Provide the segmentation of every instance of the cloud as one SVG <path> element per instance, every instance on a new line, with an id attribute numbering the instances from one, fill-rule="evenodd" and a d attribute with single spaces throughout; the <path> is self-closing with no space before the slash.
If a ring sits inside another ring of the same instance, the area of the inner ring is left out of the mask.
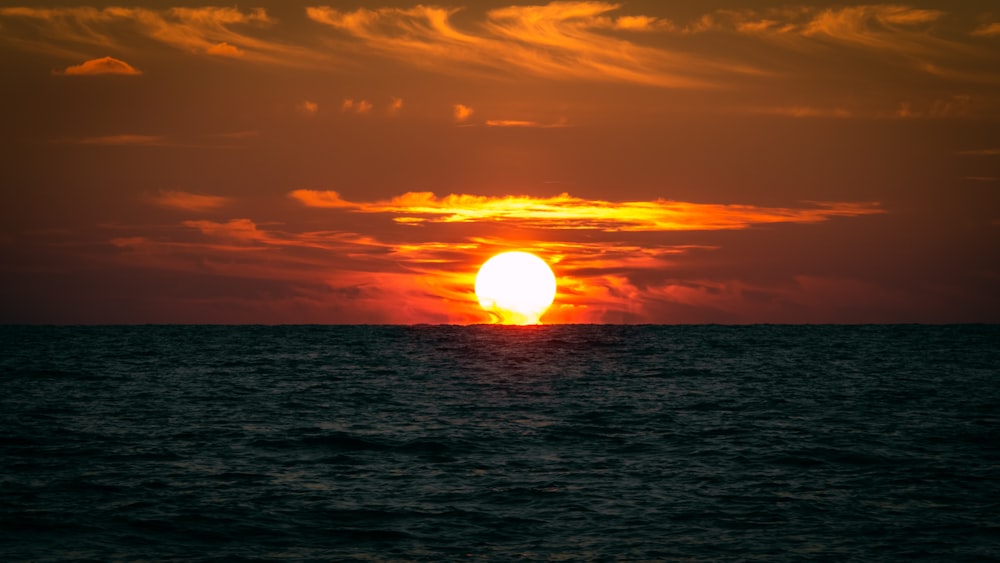
<path id="1" fill-rule="evenodd" d="M 348 98 L 343 101 L 341 107 L 342 111 L 349 112 L 354 112 L 360 114 L 369 114 L 373 107 L 373 104 L 366 100 L 355 101 L 353 98 Z"/>
<path id="2" fill-rule="evenodd" d="M 837 107 L 829 108 L 825 108 L 806 106 L 782 106 L 780 107 L 766 107 L 753 109 L 751 113 L 799 118 L 848 118 L 853 116 L 852 112 L 848 109 Z"/>
<path id="3" fill-rule="evenodd" d="M 742 229 L 758 224 L 779 223 L 811 223 L 825 221 L 836 216 L 855 216 L 884 213 L 876 202 L 822 202 L 799 208 L 760 207 L 747 205 L 705 204 L 663 200 L 618 202 L 582 199 L 565 194 L 547 198 L 524 196 L 498 197 L 454 194 L 439 198 L 430 192 L 410 192 L 386 201 L 353 203 L 345 200 L 335 191 L 297 190 L 289 195 L 307 206 L 348 208 L 365 213 L 384 213 L 394 215 L 397 222 L 409 224 L 432 223 L 508 223 L 522 227 L 548 229 L 591 230 L 614 232 L 717 230 Z"/>
<path id="4" fill-rule="evenodd" d="M 402 110 L 403 106 L 403 99 L 398 97 L 392 97 L 387 111 L 388 115 L 396 115 Z"/>
<path id="5" fill-rule="evenodd" d="M 231 202 L 230 198 L 219 196 L 197 194 L 181 191 L 162 191 L 157 194 L 146 198 L 148 202 L 159 207 L 187 211 L 200 212 L 204 212 L 218 209 L 227 205 Z"/>
<path id="6" fill-rule="evenodd" d="M 338 192 L 327 190 L 320 191 L 318 190 L 299 189 L 288 193 L 290 197 L 309 207 L 330 208 L 354 208 L 358 205 L 343 199 Z"/>
<path id="7" fill-rule="evenodd" d="M 79 65 L 70 66 L 63 70 L 54 72 L 54 74 L 69 76 L 115 75 L 138 76 L 143 73 L 125 62 L 108 56 L 105 57 L 86 61 Z"/>
<path id="8" fill-rule="evenodd" d="M 670 21 L 659 17 L 641 16 L 623 16 L 616 18 L 613 22 L 612 28 L 617 30 L 638 31 L 672 31 L 676 30 L 676 26 Z"/>
<path id="9" fill-rule="evenodd" d="M 526 128 L 559 128 L 568 126 L 567 120 L 563 119 L 553 122 L 544 123 L 532 120 L 500 119 L 489 119 L 484 123 L 490 127 L 503 127 Z"/>
<path id="10" fill-rule="evenodd" d="M 225 42 L 221 42 L 211 46 L 206 49 L 207 54 L 227 57 L 238 58 L 246 55 L 245 51 L 235 46 Z"/>
<path id="11" fill-rule="evenodd" d="M 165 146 L 169 144 L 165 137 L 154 135 L 126 134 L 87 137 L 72 141 L 80 144 L 116 146 L 116 145 L 135 146 Z"/>
<path id="12" fill-rule="evenodd" d="M 422 322 L 473 323 L 490 322 L 490 315 L 480 308 L 474 293 L 475 272 L 486 259 L 500 251 L 517 249 L 535 253 L 551 264 L 559 280 L 555 306 L 542 318 L 542 322 L 707 322 L 733 322 L 750 319 L 794 319 L 767 315 L 797 310 L 801 296 L 790 277 L 769 285 L 726 278 L 728 271 L 715 272 L 726 250 L 717 244 L 669 244 L 662 236 L 634 235 L 630 231 L 738 230 L 761 224 L 823 222 L 835 217 L 851 217 L 885 212 L 874 203 L 805 203 L 796 207 L 708 204 L 667 201 L 623 201 L 585 200 L 564 194 L 552 197 L 493 197 L 458 194 L 441 197 L 426 193 L 409 193 L 381 201 L 352 202 L 333 191 L 300 189 L 288 194 L 295 202 L 341 214 L 332 224 L 348 225 L 347 214 L 380 214 L 393 219 L 414 219 L 419 224 L 438 223 L 435 229 L 380 228 L 367 235 L 345 230 L 295 230 L 300 223 L 259 222 L 245 216 L 226 220 L 188 220 L 172 227 L 160 227 L 156 237 L 128 233 L 117 227 L 111 243 L 118 253 L 116 260 L 128 267 L 170 271 L 195 278 L 202 289 L 212 283 L 224 284 L 230 297 L 233 287 L 267 283 L 286 298 L 250 291 L 241 307 L 268 302 L 282 312 L 306 310 L 318 313 L 309 322 Z M 196 207 L 197 194 L 162 192 L 158 197 L 176 203 L 175 208 Z M 544 235 L 511 236 L 511 228 L 546 229 Z M 706 264 L 712 264 L 710 277 L 692 276 Z"/>
<path id="13" fill-rule="evenodd" d="M 453 113 L 455 121 L 461 123 L 467 121 L 470 116 L 475 112 L 471 107 L 461 104 L 455 104 L 453 107 Z"/>
<path id="14" fill-rule="evenodd" d="M 840 73 L 844 78 L 855 79 L 869 74 L 868 67 L 892 65 L 958 82 L 969 83 L 998 84 L 1000 80 L 995 71 L 997 58 L 995 53 L 974 44 L 963 42 L 964 37 L 945 34 L 948 11 L 894 4 L 863 4 L 828 8 L 802 6 L 751 10 L 717 10 L 680 29 L 679 34 L 693 35 L 707 33 L 722 34 L 766 42 L 767 46 L 806 56 L 812 61 L 811 67 L 805 68 L 792 57 L 784 56 L 772 59 L 776 69 L 786 64 L 785 75 L 800 77 L 805 73 Z M 858 57 L 856 65 L 845 65 L 845 57 Z M 753 52 L 759 52 L 760 45 L 756 45 Z M 828 65 L 819 62 L 824 60 L 829 61 Z"/>
<path id="15" fill-rule="evenodd" d="M 0 24 L 6 21 L 17 25 L 3 25 L 8 38 L 29 49 L 64 54 L 83 46 L 122 50 L 135 48 L 134 37 L 138 35 L 159 44 L 193 54 L 228 57 L 288 66 L 314 66 L 330 58 L 309 49 L 259 37 L 260 32 L 275 23 L 261 7 L 247 10 L 225 7 L 184 8 L 177 7 L 160 10 L 136 7 L 111 7 L 105 8 L 81 7 L 39 8 L 0 8 Z"/>
<path id="16" fill-rule="evenodd" d="M 199 143 L 179 141 L 158 135 L 132 134 L 128 133 L 77 138 L 60 138 L 52 140 L 53 143 L 90 145 L 99 146 L 165 147 L 203 149 L 219 149 L 228 150 L 241 148 L 240 144 L 226 143 L 219 143 L 223 139 L 233 140 L 244 139 L 258 135 L 254 132 L 237 132 L 233 133 L 210 135 L 212 141 Z"/>
<path id="17" fill-rule="evenodd" d="M 832 8 L 800 7 L 769 8 L 763 11 L 753 10 L 717 10 L 680 29 L 685 34 L 724 31 L 735 31 L 748 34 L 795 35 L 815 38 L 822 38 L 874 48 L 896 49 L 920 35 L 929 38 L 925 32 L 918 30 L 921 26 L 939 21 L 947 14 L 943 10 L 919 9 L 900 5 L 871 4 Z"/>
<path id="18" fill-rule="evenodd" d="M 985 24 L 976 28 L 976 29 L 972 31 L 972 35 L 977 36 L 1000 36 L 1000 22 L 992 22 L 994 23 Z"/>
<path id="19" fill-rule="evenodd" d="M 241 218 L 223 223 L 205 220 L 195 220 L 183 221 L 182 225 L 199 231 L 209 236 L 246 242 L 265 241 L 271 239 L 266 233 L 259 231 L 256 224 L 249 219 Z"/>
<path id="20" fill-rule="evenodd" d="M 515 248 L 542 255 L 557 271 L 560 279 L 559 311 L 550 317 L 555 321 L 583 322 L 599 318 L 603 311 L 617 311 L 627 306 L 628 275 L 637 271 L 665 271 L 673 260 L 692 252 L 711 252 L 713 247 L 626 244 L 621 242 L 519 241 L 503 237 L 448 238 L 435 240 L 380 239 L 346 231 L 292 231 L 279 229 L 277 223 L 261 224 L 249 218 L 236 218 L 225 221 L 189 220 L 162 231 L 157 237 L 120 235 L 109 241 L 119 252 L 117 259 L 132 268 L 147 268 L 197 276 L 200 289 L 217 282 L 227 284 L 226 296 L 254 280 L 279 282 L 282 294 L 303 296 L 310 311 L 337 311 L 327 322 L 355 314 L 359 322 L 421 322 L 474 323 L 490 322 L 490 315 L 481 309 L 473 291 L 477 268 L 494 253 Z M 247 304 L 276 301 L 274 295 L 248 295 Z"/>
<path id="21" fill-rule="evenodd" d="M 706 15 L 696 23 L 683 28 L 683 33 L 734 32 L 746 36 L 772 40 L 776 44 L 816 54 L 822 49 L 837 45 L 863 51 L 872 51 L 893 54 L 901 57 L 914 68 L 927 71 L 928 59 L 948 60 L 954 65 L 993 56 L 984 51 L 937 35 L 938 24 L 949 14 L 942 10 L 917 8 L 891 4 L 865 4 L 853 6 L 830 8 L 801 7 L 793 8 L 771 8 L 763 11 L 751 10 L 720 10 Z"/>
<path id="22" fill-rule="evenodd" d="M 823 10 L 804 26 L 802 33 L 807 36 L 825 36 L 836 40 L 879 49 L 896 49 L 900 43 L 892 40 L 891 36 L 900 36 L 904 29 L 929 23 L 939 20 L 945 13 L 940 10 L 919 9 L 896 5 L 862 5 Z"/>
<path id="23" fill-rule="evenodd" d="M 537 122 L 528 120 L 504 120 L 492 119 L 486 121 L 486 125 L 492 127 L 538 127 L 541 125 Z"/>
<path id="24" fill-rule="evenodd" d="M 343 11 L 328 7 L 307 8 L 307 17 L 339 32 L 344 39 L 338 43 L 343 49 L 360 49 L 436 71 L 457 74 L 474 73 L 497 77 L 496 70 L 511 75 L 526 74 L 548 78 L 634 83 L 674 88 L 700 88 L 713 86 L 717 75 L 732 73 L 760 73 L 757 69 L 744 65 L 729 65 L 684 53 L 640 44 L 607 32 L 644 31 L 669 27 L 664 20 L 642 15 L 611 19 L 607 14 L 620 8 L 616 3 L 582 2 L 554 2 L 539 6 L 513 6 L 488 11 L 485 19 L 468 30 L 460 30 L 451 21 L 457 10 L 421 5 L 411 8 L 386 8 Z"/>
<path id="25" fill-rule="evenodd" d="M 309 100 L 305 100 L 298 104 L 297 108 L 300 113 L 305 116 L 310 117 L 314 116 L 318 113 L 319 109 L 318 103 Z"/>

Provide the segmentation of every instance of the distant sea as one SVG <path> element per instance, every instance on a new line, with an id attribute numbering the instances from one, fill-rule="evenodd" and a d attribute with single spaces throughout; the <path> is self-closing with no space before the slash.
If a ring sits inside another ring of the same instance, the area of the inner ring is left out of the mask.
<path id="1" fill-rule="evenodd" d="M 136 560 L 363 561 L 800 561 L 980 561 L 1000 558 L 1000 326 L 633 326 L 567 325 L 559 326 L 258 326 L 0 327 L 0 561 Z"/>

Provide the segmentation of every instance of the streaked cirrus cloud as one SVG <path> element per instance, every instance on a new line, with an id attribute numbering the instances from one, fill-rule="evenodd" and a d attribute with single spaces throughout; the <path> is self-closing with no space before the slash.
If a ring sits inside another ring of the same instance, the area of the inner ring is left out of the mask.
<path id="1" fill-rule="evenodd" d="M 123 50 L 136 49 L 135 35 L 151 41 L 194 54 L 235 58 L 285 65 L 300 66 L 314 65 L 330 57 L 316 51 L 267 38 L 266 30 L 276 23 L 262 7 L 245 10 L 233 7 L 209 7 L 196 8 L 176 7 L 159 10 L 139 7 L 58 7 L 48 8 L 22 7 L 0 8 L 0 21 L 9 39 L 29 49 L 63 55 L 79 51 L 81 47 Z"/>
<path id="2" fill-rule="evenodd" d="M 327 7 L 307 7 L 307 17 L 340 33 L 339 48 L 356 49 L 360 43 L 363 49 L 436 71 L 457 74 L 501 71 L 513 75 L 526 74 L 554 79 L 577 79 L 644 84 L 674 88 L 697 88 L 715 86 L 715 76 L 733 72 L 758 74 L 760 70 L 747 65 L 733 64 L 642 44 L 621 36 L 625 32 L 672 28 L 668 22 L 650 16 L 632 15 L 615 18 L 608 15 L 621 7 L 617 4 L 593 1 L 579 1 L 499 8 L 487 12 L 483 21 L 467 29 L 460 29 L 451 19 L 460 9 L 420 5 L 410 8 L 362 8 L 350 11 Z"/>
<path id="3" fill-rule="evenodd" d="M 920 8 L 898 4 L 864 4 L 838 7 L 803 6 L 772 8 L 761 10 L 718 10 L 708 14 L 683 29 L 684 33 L 734 32 L 744 36 L 767 40 L 776 45 L 800 52 L 805 51 L 815 56 L 828 56 L 836 48 L 854 50 L 861 54 L 874 52 L 896 55 L 896 61 L 918 71 L 940 74 L 961 73 L 950 68 L 973 64 L 986 64 L 995 59 L 997 54 L 940 34 L 940 24 L 951 15 L 945 10 Z M 984 35 L 985 28 L 979 28 L 974 34 Z M 968 80 L 971 73 L 964 73 L 961 79 Z"/>
<path id="4" fill-rule="evenodd" d="M 507 196 L 501 197 L 455 194 L 439 197 L 429 192 L 410 192 L 385 201 L 371 202 L 349 202 L 333 191 L 299 189 L 291 192 L 289 196 L 307 206 L 349 209 L 355 212 L 392 214 L 397 222 L 409 224 L 440 223 L 505 222 L 531 228 L 595 230 L 611 232 L 718 230 L 743 229 L 756 224 L 779 223 L 811 223 L 824 221 L 837 216 L 855 216 L 884 213 L 878 202 L 823 202 L 797 208 L 726 204 L 710 204 L 663 200 L 618 202 L 577 198 L 565 193 L 554 197 Z"/>

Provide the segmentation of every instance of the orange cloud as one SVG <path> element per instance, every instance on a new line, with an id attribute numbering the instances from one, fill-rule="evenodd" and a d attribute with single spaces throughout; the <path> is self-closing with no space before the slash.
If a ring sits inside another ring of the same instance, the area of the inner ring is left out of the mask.
<path id="1" fill-rule="evenodd" d="M 225 42 L 221 42 L 211 46 L 206 49 L 206 54 L 237 58 L 245 56 L 246 52 L 235 46 Z"/>
<path id="2" fill-rule="evenodd" d="M 81 144 L 98 145 L 106 145 L 110 146 L 119 145 L 150 146 L 164 146 L 168 144 L 167 140 L 163 136 L 151 135 L 124 134 L 88 137 L 74 141 Z"/>
<path id="3" fill-rule="evenodd" d="M 231 202 L 230 198 L 220 196 L 216 196 L 197 194 L 181 191 L 162 191 L 156 195 L 148 197 L 148 201 L 154 205 L 165 208 L 187 211 L 202 212 L 208 211 L 220 208 Z"/>
<path id="4" fill-rule="evenodd" d="M 815 37 L 822 36 L 840 41 L 856 43 L 872 47 L 894 47 L 895 43 L 890 37 L 903 35 L 912 28 L 938 21 L 947 14 L 942 10 L 920 9 L 900 5 L 873 4 L 821 9 L 812 7 L 785 8 L 771 8 L 761 12 L 756 10 L 718 10 L 704 16 L 680 30 L 686 33 L 697 33 L 734 30 L 747 33 L 795 34 Z"/>
<path id="5" fill-rule="evenodd" d="M 181 222 L 184 226 L 198 230 L 206 235 L 242 241 L 266 241 L 269 237 L 264 233 L 258 230 L 253 221 L 245 219 L 233 219 L 226 223 L 222 223 L 204 220 L 192 220 Z"/>
<path id="6" fill-rule="evenodd" d="M 109 74 L 116 75 L 139 76 L 143 73 L 125 62 L 108 56 L 102 58 L 89 60 L 79 65 L 70 66 L 62 71 L 57 71 L 56 74 L 68 76 L 72 76 L 105 75 Z"/>
<path id="7" fill-rule="evenodd" d="M 453 113 L 455 121 L 459 122 L 463 122 L 467 121 L 470 116 L 475 112 L 471 107 L 461 104 L 455 104 L 453 107 Z"/>
<path id="8" fill-rule="evenodd" d="M 941 18 L 945 13 L 939 10 L 916 9 L 904 6 L 890 5 L 865 5 L 823 10 L 801 29 L 804 36 L 823 37 L 874 49 L 912 52 L 927 50 L 927 36 L 910 34 L 906 28 L 933 22 Z"/>
<path id="9" fill-rule="evenodd" d="M 700 33 L 718 31 L 735 31 L 739 33 L 764 38 L 770 38 L 788 45 L 806 46 L 808 42 L 838 43 L 850 47 L 888 52 L 906 56 L 937 56 L 972 55 L 976 52 L 963 45 L 935 36 L 931 25 L 946 17 L 946 11 L 931 9 L 920 9 L 901 5 L 871 4 L 823 9 L 810 7 L 790 8 L 774 8 L 761 12 L 753 10 L 719 10 L 684 28 L 685 33 Z"/>
<path id="10" fill-rule="evenodd" d="M 753 318 L 779 321 L 786 317 L 767 316 L 775 311 L 795 311 L 810 303 L 788 278 L 778 286 L 764 286 L 738 281 L 692 279 L 690 269 L 720 250 L 720 246 L 699 244 L 665 244 L 648 237 L 641 243 L 613 233 L 631 230 L 681 230 L 738 229 L 762 223 L 820 222 L 829 218 L 882 212 L 871 204 L 817 204 L 799 209 L 669 202 L 615 202 L 583 200 L 565 195 L 548 198 L 499 198 L 459 195 L 437 198 L 432 194 L 410 193 L 382 202 L 352 203 L 331 191 L 295 190 L 289 197 L 306 205 L 339 209 L 341 213 L 368 212 L 452 223 L 481 222 L 478 236 L 462 235 L 463 230 L 434 230 L 439 237 L 414 241 L 410 229 L 386 229 L 379 237 L 335 230 L 298 232 L 278 223 L 259 223 L 247 218 L 184 221 L 174 230 L 162 230 L 156 238 L 123 234 L 110 241 L 121 254 L 115 259 L 136 267 L 176 271 L 211 279 L 276 284 L 281 296 L 262 300 L 283 311 L 311 310 L 310 322 L 323 322 L 325 312 L 343 321 L 406 323 L 419 322 L 470 323 L 490 322 L 490 316 L 479 307 L 473 288 L 478 266 L 495 253 L 515 249 L 533 252 L 551 264 L 558 278 L 557 300 L 541 322 L 644 322 L 667 318 L 682 322 L 735 322 Z M 563 231 L 523 237 L 484 233 L 485 225 L 499 224 Z M 241 305 L 255 308 L 260 296 L 253 294 Z"/>
<path id="11" fill-rule="evenodd" d="M 995 36 L 1000 35 L 1000 22 L 992 22 L 994 23 L 985 24 L 973 30 L 972 35 L 977 36 Z"/>
<path id="12" fill-rule="evenodd" d="M 755 108 L 752 112 L 768 115 L 774 115 L 798 118 L 848 118 L 854 116 L 850 110 L 838 107 L 830 108 L 822 108 L 806 106 L 787 106 L 785 107 L 775 107 Z"/>
<path id="13" fill-rule="evenodd" d="M 349 110 L 359 114 L 368 114 L 372 109 L 374 107 L 372 103 L 366 100 L 355 101 L 353 98 L 348 98 L 343 101 L 341 107 L 342 111 L 348 112 Z"/>
<path id="14" fill-rule="evenodd" d="M 208 278 L 215 275 L 231 279 L 280 282 L 288 295 L 296 295 L 316 314 L 337 308 L 337 318 L 344 319 L 344 307 L 357 314 L 358 322 L 405 322 L 482 323 L 491 321 L 490 315 L 481 309 L 474 293 L 474 282 L 479 266 L 493 254 L 515 248 L 536 253 L 552 264 L 560 280 L 556 307 L 542 321 L 547 322 L 587 322 L 608 319 L 640 302 L 642 290 L 627 278 L 630 271 L 665 271 L 674 259 L 694 251 L 710 251 L 713 247 L 642 245 L 607 242 L 560 242 L 518 241 L 507 238 L 477 238 L 415 242 L 403 240 L 385 241 L 349 232 L 327 231 L 294 232 L 278 230 L 275 224 L 261 225 L 245 217 L 226 221 L 190 220 L 180 223 L 181 230 L 166 231 L 154 239 L 142 236 L 117 236 L 109 242 L 121 252 L 117 259 L 131 266 L 183 272 Z M 287 300 L 266 298 L 275 305 L 290 306 Z"/>
<path id="15" fill-rule="evenodd" d="M 315 116 L 319 112 L 319 107 L 317 103 L 309 100 L 305 100 L 299 104 L 298 104 L 297 108 L 302 115 L 309 117 Z"/>
<path id="16" fill-rule="evenodd" d="M 612 26 L 612 29 L 632 31 L 672 31 L 677 28 L 673 23 L 665 19 L 641 15 L 639 16 L 622 16 L 615 19 Z"/>
<path id="17" fill-rule="evenodd" d="M 328 190 L 320 191 L 316 190 L 298 189 L 289 193 L 290 197 L 309 207 L 330 208 L 354 208 L 358 206 L 343 199 L 338 192 Z"/>
<path id="18" fill-rule="evenodd" d="M 733 33 L 749 38 L 768 41 L 771 46 L 808 54 L 812 57 L 829 57 L 832 53 L 862 55 L 878 52 L 892 57 L 859 59 L 859 65 L 895 63 L 916 71 L 934 75 L 958 82 L 974 82 L 994 84 L 1000 80 L 991 69 L 996 66 L 996 55 L 984 48 L 942 35 L 943 21 L 949 14 L 943 10 L 918 8 L 893 4 L 864 4 L 830 8 L 807 7 L 734 10 L 717 10 L 678 30 L 683 34 L 718 33 Z M 788 68 L 785 73 L 799 76 L 804 72 L 831 72 L 823 65 L 816 65 L 812 68 Z"/>
<path id="19" fill-rule="evenodd" d="M 430 192 L 410 192 L 387 201 L 348 203 L 335 192 L 308 190 L 297 190 L 290 195 L 305 205 L 319 207 L 353 207 L 357 212 L 393 214 L 399 223 L 431 223 L 504 222 L 532 228 L 597 230 L 609 232 L 624 231 L 662 231 L 742 229 L 756 224 L 821 222 L 837 216 L 857 216 L 884 212 L 876 202 L 826 202 L 803 208 L 782 208 L 724 204 L 705 204 L 663 200 L 617 202 L 576 198 L 567 194 L 546 198 L 523 196 L 496 197 L 454 194 L 439 198 Z"/>
<path id="20" fill-rule="evenodd" d="M 13 20 L 30 24 L 10 29 L 22 46 L 40 51 L 64 53 L 78 45 L 84 45 L 118 49 L 134 48 L 133 37 L 137 34 L 159 43 L 190 53 L 239 58 L 282 65 L 315 65 L 330 58 L 311 50 L 257 37 L 256 32 L 275 23 L 261 7 L 245 11 L 236 8 L 220 7 L 186 8 L 178 7 L 161 10 L 133 7 L 110 7 L 101 9 L 89 7 L 40 8 L 18 7 L 14 8 L 0 8 L 0 20 Z"/>
<path id="21" fill-rule="evenodd" d="M 562 120 L 548 123 L 542 123 L 537 121 L 531 120 L 492 119 L 488 119 L 485 124 L 490 127 L 511 127 L 534 128 L 555 128 L 568 126 L 566 120 Z"/>
<path id="22" fill-rule="evenodd" d="M 756 69 L 743 65 L 728 65 L 682 53 L 639 44 L 605 32 L 647 30 L 670 27 L 662 20 L 646 16 L 633 16 L 611 19 L 605 15 L 619 8 L 618 4 L 580 1 L 576 2 L 554 2 L 540 6 L 513 6 L 489 11 L 478 27 L 468 31 L 459 30 L 450 20 L 457 10 L 422 5 L 407 9 L 387 8 L 343 11 L 327 7 L 307 8 L 307 16 L 314 21 L 326 25 L 363 44 L 367 50 L 439 71 L 458 73 L 493 71 L 529 74 L 548 78 L 624 82 L 675 88 L 707 87 L 714 85 L 714 76 L 727 73 L 760 73 Z M 345 40 L 342 47 L 349 48 L 357 44 Z"/>
<path id="23" fill-rule="evenodd" d="M 528 120 L 502 120 L 492 119 L 486 121 L 486 125 L 492 127 L 537 127 L 541 124 L 537 122 Z"/>

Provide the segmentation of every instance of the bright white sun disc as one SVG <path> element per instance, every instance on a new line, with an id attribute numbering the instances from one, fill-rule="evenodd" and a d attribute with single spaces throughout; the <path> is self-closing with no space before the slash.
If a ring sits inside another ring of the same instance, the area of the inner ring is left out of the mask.
<path id="1" fill-rule="evenodd" d="M 499 254 L 486 261 L 480 269 L 476 279 L 475 291 L 480 304 L 483 308 L 496 316 L 499 322 L 506 324 L 535 324 L 553 302 L 556 292 L 556 279 L 551 269 L 545 261 L 535 255 L 525 252 L 513 251 Z"/>

